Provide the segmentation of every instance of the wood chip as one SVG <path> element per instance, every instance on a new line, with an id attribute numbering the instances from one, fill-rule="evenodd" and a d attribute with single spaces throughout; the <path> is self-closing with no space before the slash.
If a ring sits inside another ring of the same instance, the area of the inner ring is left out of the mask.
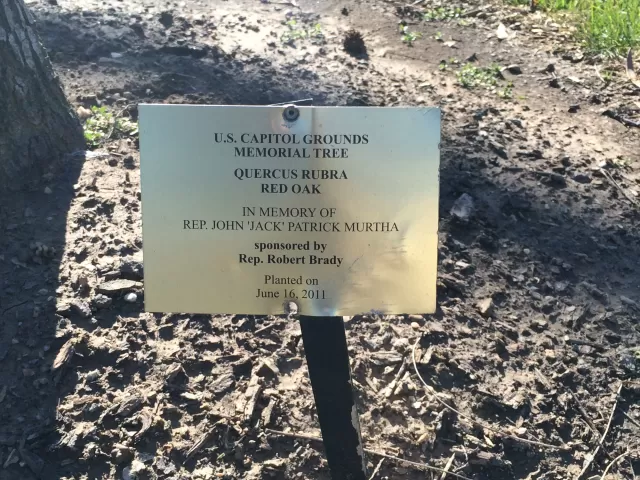
<path id="1" fill-rule="evenodd" d="M 75 352 L 75 345 L 78 339 L 72 338 L 67 341 L 62 347 L 58 353 L 51 367 L 52 371 L 56 371 L 60 370 L 68 364 L 72 358 Z"/>
<path id="2" fill-rule="evenodd" d="M 277 402 L 275 398 L 271 398 L 267 406 L 263 409 L 261 414 L 262 424 L 264 427 L 268 427 L 271 423 L 273 414 L 273 410 Z"/>
<path id="3" fill-rule="evenodd" d="M 216 427 L 226 422 L 223 418 L 217 422 L 212 426 L 205 425 L 205 433 L 201 435 L 191 448 L 187 452 L 185 462 L 189 461 L 196 453 L 201 450 L 204 446 L 213 436 L 216 430 Z"/>
<path id="4" fill-rule="evenodd" d="M 144 400 L 143 396 L 139 394 L 133 394 L 125 398 L 120 402 L 116 411 L 116 415 L 123 417 L 129 416 L 141 406 Z"/>
<path id="5" fill-rule="evenodd" d="M 130 290 L 142 288 L 143 284 L 140 282 L 124 279 L 118 279 L 102 283 L 102 284 L 97 287 L 97 291 L 100 293 L 106 294 L 123 293 Z"/>
<path id="6" fill-rule="evenodd" d="M 251 380 L 249 386 L 246 391 L 244 396 L 246 401 L 243 411 L 245 421 L 250 421 L 254 414 L 256 405 L 263 387 L 262 383 L 259 377 L 255 376 Z"/>
<path id="7" fill-rule="evenodd" d="M 138 418 L 141 423 L 141 429 L 135 434 L 134 439 L 136 441 L 143 437 L 143 436 L 151 427 L 154 423 L 155 418 L 153 413 L 150 408 L 145 408 L 139 413 Z"/>

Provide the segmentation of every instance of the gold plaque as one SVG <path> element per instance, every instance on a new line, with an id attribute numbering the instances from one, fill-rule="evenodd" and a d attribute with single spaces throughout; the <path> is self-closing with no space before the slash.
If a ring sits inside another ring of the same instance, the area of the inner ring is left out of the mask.
<path id="1" fill-rule="evenodd" d="M 139 112 L 146 310 L 156 312 L 282 314 L 291 301 L 297 303 L 299 314 L 319 316 L 353 315 L 372 311 L 388 313 L 430 313 L 435 310 L 436 296 L 440 120 L 438 108 L 302 107 L 287 110 L 280 106 L 251 107 L 243 106 L 139 105 Z"/>

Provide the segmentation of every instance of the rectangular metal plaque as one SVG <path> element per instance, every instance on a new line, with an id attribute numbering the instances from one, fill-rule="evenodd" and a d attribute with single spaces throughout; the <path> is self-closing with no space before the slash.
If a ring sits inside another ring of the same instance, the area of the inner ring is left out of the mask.
<path id="1" fill-rule="evenodd" d="M 297 121 L 284 120 L 282 107 L 167 105 L 140 105 L 139 112 L 146 310 L 157 312 L 282 314 L 286 302 L 296 302 L 300 314 L 320 316 L 352 315 L 372 311 L 388 313 L 429 313 L 435 311 L 436 293 L 440 126 L 440 112 L 438 108 L 300 107 Z"/>

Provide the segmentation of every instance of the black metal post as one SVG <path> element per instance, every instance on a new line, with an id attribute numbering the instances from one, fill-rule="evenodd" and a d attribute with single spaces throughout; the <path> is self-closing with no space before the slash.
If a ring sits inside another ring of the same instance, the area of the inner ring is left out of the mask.
<path id="1" fill-rule="evenodd" d="M 327 458 L 331 472 L 332 480 L 366 480 L 366 467 L 358 417 L 353 394 L 345 330 L 342 317 L 318 317 L 300 316 L 302 335 L 309 372 Z"/>

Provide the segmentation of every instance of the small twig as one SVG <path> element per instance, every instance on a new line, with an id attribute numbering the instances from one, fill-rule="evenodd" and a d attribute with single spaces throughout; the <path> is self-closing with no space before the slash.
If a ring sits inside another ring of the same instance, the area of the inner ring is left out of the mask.
<path id="1" fill-rule="evenodd" d="M 610 110 L 606 110 L 603 115 L 618 121 L 624 125 L 629 127 L 633 127 L 640 128 L 640 122 L 624 117 L 616 112 Z"/>
<path id="2" fill-rule="evenodd" d="M 567 391 L 570 395 L 576 404 L 577 409 L 583 417 L 588 426 L 594 434 L 599 441 L 601 435 L 586 412 L 584 408 L 581 403 L 577 397 L 572 391 L 567 389 Z"/>
<path id="3" fill-rule="evenodd" d="M 640 207 L 640 204 L 623 189 L 613 178 L 607 171 L 601 168 L 600 170 L 604 175 L 632 204 L 637 207 Z"/>
<path id="4" fill-rule="evenodd" d="M 271 329 L 277 324 L 275 323 L 271 323 L 271 324 L 264 327 L 258 328 L 260 329 L 255 330 L 254 334 L 256 335 L 260 333 L 262 333 Z"/>
<path id="5" fill-rule="evenodd" d="M 455 413 L 460 417 L 470 422 L 474 425 L 520 442 L 546 448 L 557 449 L 562 450 L 564 447 L 526 439 L 508 433 L 482 423 L 458 411 L 443 400 L 439 398 L 439 393 L 432 387 L 428 385 L 418 370 L 415 357 L 415 351 L 420 339 L 419 337 L 414 344 L 412 350 L 412 360 L 414 369 L 418 377 L 427 390 L 432 394 L 434 399 L 443 406 Z"/>
<path id="6" fill-rule="evenodd" d="M 632 423 L 639 428 L 640 428 L 640 422 L 634 419 L 625 412 L 623 410 L 621 413 Z"/>
<path id="7" fill-rule="evenodd" d="M 604 480 L 609 471 L 615 463 L 616 463 L 621 459 L 629 455 L 634 453 L 638 453 L 640 451 L 631 451 L 627 450 L 627 451 L 615 458 L 608 464 L 599 480 Z M 635 478 L 635 473 L 634 476 Z"/>
<path id="8" fill-rule="evenodd" d="M 392 456 L 379 452 L 367 449 L 363 449 L 367 453 L 385 458 L 409 465 L 418 469 L 424 470 L 428 470 L 438 472 L 442 472 L 445 470 L 440 468 L 407 460 Z M 456 473 L 448 472 L 448 476 L 449 475 L 465 480 L 472 480 L 468 477 L 466 477 Z"/>
<path id="9" fill-rule="evenodd" d="M 590 341 L 579 339 L 570 338 L 566 340 L 567 345 L 568 344 L 575 345 L 583 345 L 590 346 L 601 351 L 605 351 L 607 348 L 605 345 Z"/>
<path id="10" fill-rule="evenodd" d="M 2 315 L 3 315 L 14 308 L 21 306 L 28 303 L 30 301 L 27 301 L 29 300 L 14 304 L 8 307 L 2 311 Z"/>
<path id="11" fill-rule="evenodd" d="M 588 455 L 582 470 L 576 480 L 580 480 L 585 474 L 589 469 L 592 463 L 597 456 L 610 429 L 618 403 L 618 400 L 623 386 L 623 382 L 621 382 L 616 392 L 613 407 L 611 411 L 607 425 L 601 437 L 599 442 L 592 454 Z"/>
<path id="12" fill-rule="evenodd" d="M 378 473 L 385 459 L 386 458 L 382 458 L 377 465 L 374 470 L 372 474 L 369 478 L 369 480 L 374 480 L 374 479 Z"/>
<path id="13" fill-rule="evenodd" d="M 300 8 L 300 7 L 296 2 L 292 1 L 272 2 L 274 1 L 263 0 L 262 3 L 272 4 L 273 5 L 284 5 L 291 6 L 295 8 Z"/>
<path id="14" fill-rule="evenodd" d="M 400 458 L 366 448 L 363 448 L 364 452 L 374 456 L 376 456 L 391 460 L 411 466 L 421 470 L 426 470 L 438 472 L 443 472 L 444 469 Z M 323 442 L 322 438 L 308 435 L 285 432 L 271 429 L 265 429 L 265 432 L 277 435 L 298 439 L 317 442 Z M 463 480 L 473 480 L 469 478 L 449 471 L 447 474 Z"/>
<path id="15" fill-rule="evenodd" d="M 441 476 L 440 475 L 440 480 L 445 480 L 448 475 L 449 471 L 451 468 L 456 455 L 454 452 L 449 459 L 447 463 L 444 468 L 444 470 Z"/>
<path id="16" fill-rule="evenodd" d="M 280 106 L 292 104 L 304 104 L 308 103 L 309 105 L 313 104 L 313 98 L 306 98 L 304 99 L 296 100 L 271 104 L 267 105 L 270 106 Z"/>
<path id="17" fill-rule="evenodd" d="M 535 368 L 534 371 L 538 379 L 543 386 L 548 390 L 552 390 L 552 386 L 549 382 L 540 371 L 539 369 Z"/>
<path id="18" fill-rule="evenodd" d="M 381 393 L 386 398 L 390 398 L 395 390 L 397 384 L 406 371 L 407 366 L 407 362 L 404 360 L 398 371 L 394 379 Z"/>

